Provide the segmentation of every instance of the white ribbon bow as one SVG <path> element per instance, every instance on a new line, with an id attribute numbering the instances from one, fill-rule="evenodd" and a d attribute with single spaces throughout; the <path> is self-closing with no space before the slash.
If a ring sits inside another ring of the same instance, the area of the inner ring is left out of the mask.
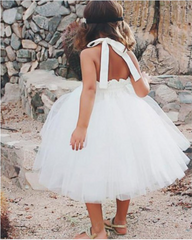
<path id="1" fill-rule="evenodd" d="M 90 42 L 90 43 L 87 44 L 87 47 L 93 47 L 101 43 L 102 42 L 101 62 L 100 75 L 100 80 L 99 87 L 105 89 L 108 87 L 108 76 L 109 58 L 109 48 L 108 44 L 111 45 L 111 46 L 115 52 L 123 58 L 127 64 L 133 77 L 135 81 L 139 80 L 141 77 L 131 59 L 127 53 L 127 50 L 123 44 L 119 42 L 112 39 L 105 37 L 107 38 L 100 38 Z"/>

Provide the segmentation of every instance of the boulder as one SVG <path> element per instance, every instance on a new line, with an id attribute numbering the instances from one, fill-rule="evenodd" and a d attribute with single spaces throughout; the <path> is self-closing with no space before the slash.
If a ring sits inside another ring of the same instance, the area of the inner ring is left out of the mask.
<path id="1" fill-rule="evenodd" d="M 1 101 L 4 103 L 16 101 L 19 101 L 20 99 L 20 92 L 19 85 L 17 84 L 7 83 L 5 86 L 5 94 L 2 98 Z"/>
<path id="2" fill-rule="evenodd" d="M 13 24 L 15 22 L 17 13 L 17 8 L 10 8 L 12 9 L 4 10 L 3 15 L 3 21 L 8 24 Z"/>
<path id="3" fill-rule="evenodd" d="M 70 10 L 61 5 L 60 3 L 56 2 L 50 2 L 52 3 L 47 3 L 41 6 L 37 6 L 35 10 L 36 12 L 37 13 L 42 16 L 47 17 L 51 17 L 57 15 L 66 15 L 70 14 Z"/>

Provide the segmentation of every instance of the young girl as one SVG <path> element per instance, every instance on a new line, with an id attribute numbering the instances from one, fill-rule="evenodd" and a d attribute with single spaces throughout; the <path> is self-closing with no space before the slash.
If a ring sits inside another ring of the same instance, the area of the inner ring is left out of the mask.
<path id="1" fill-rule="evenodd" d="M 131 50 L 135 42 L 129 27 L 123 19 L 123 8 L 115 1 L 90 1 L 87 5 L 84 12 L 86 23 L 81 26 L 74 42 L 76 49 L 82 49 L 80 56 L 82 73 L 82 84 L 71 93 L 61 96 L 52 107 L 40 133 L 43 139 L 34 163 L 34 170 L 40 170 L 39 182 L 52 191 L 85 203 L 91 220 L 91 228 L 76 236 L 76 238 L 97 238 L 102 239 L 107 238 L 107 228 L 118 234 L 126 234 L 127 230 L 126 221 L 126 216 L 131 198 L 145 194 L 149 190 L 156 190 L 172 184 L 175 180 L 184 177 L 189 158 L 182 152 L 190 146 L 189 142 L 156 103 L 148 94 L 150 90 L 149 83 L 149 78 L 145 73 L 141 73 L 138 61 Z M 103 220 L 101 204 L 107 199 L 116 200 L 117 208 L 115 216 L 109 220 Z"/>

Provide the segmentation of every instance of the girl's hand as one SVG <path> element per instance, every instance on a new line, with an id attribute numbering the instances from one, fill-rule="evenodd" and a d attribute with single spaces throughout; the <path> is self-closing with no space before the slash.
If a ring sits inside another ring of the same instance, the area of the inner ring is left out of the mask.
<path id="1" fill-rule="evenodd" d="M 142 75 L 144 79 L 147 83 L 151 83 L 152 81 L 152 80 L 148 73 L 144 72 L 142 72 Z"/>
<path id="2" fill-rule="evenodd" d="M 83 145 L 85 141 L 86 136 L 87 128 L 80 127 L 76 127 L 76 128 L 73 132 L 71 136 L 70 145 L 72 145 L 72 149 L 77 151 L 82 149 L 83 147 Z"/>

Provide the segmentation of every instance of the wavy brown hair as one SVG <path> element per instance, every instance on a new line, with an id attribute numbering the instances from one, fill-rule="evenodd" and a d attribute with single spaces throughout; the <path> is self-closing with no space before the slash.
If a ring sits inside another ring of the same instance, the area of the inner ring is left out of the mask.
<path id="1" fill-rule="evenodd" d="M 134 36 L 128 24 L 125 21 L 109 22 L 106 21 L 110 19 L 115 19 L 123 16 L 123 9 L 121 5 L 115 1 L 110 0 L 108 1 L 95 1 L 93 0 L 88 2 L 88 3 L 84 10 L 84 19 L 88 19 L 92 22 L 96 22 L 98 19 L 105 23 L 92 23 L 90 24 L 82 23 L 79 28 L 76 36 L 74 39 L 74 49 L 79 51 L 85 49 L 88 43 L 98 38 L 103 37 L 108 37 L 112 39 L 120 42 L 125 45 L 125 47 L 129 50 L 133 49 L 135 42 Z"/>

